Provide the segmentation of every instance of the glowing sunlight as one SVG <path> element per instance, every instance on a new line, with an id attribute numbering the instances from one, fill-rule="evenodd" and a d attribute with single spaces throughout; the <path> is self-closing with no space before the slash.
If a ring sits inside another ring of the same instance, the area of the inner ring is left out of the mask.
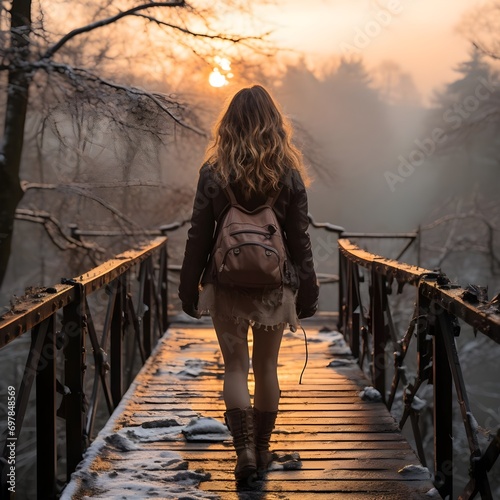
<path id="1" fill-rule="evenodd" d="M 212 87 L 222 87 L 228 84 L 230 79 L 234 76 L 231 70 L 231 62 L 226 58 L 216 56 L 214 59 L 216 65 L 213 69 L 209 77 L 209 82 Z"/>

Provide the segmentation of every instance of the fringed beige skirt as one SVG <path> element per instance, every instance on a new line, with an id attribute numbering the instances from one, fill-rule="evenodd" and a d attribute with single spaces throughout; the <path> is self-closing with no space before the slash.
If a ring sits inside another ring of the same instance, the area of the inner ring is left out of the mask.
<path id="1" fill-rule="evenodd" d="M 282 326 L 288 326 L 295 331 L 299 325 L 299 321 L 297 317 L 295 303 L 295 294 L 290 287 L 285 286 L 279 289 L 269 290 L 254 290 L 219 287 L 212 284 L 205 284 L 201 292 L 198 307 L 200 313 L 225 318 L 231 318 L 236 324 L 246 319 L 252 325 L 272 330 Z"/>

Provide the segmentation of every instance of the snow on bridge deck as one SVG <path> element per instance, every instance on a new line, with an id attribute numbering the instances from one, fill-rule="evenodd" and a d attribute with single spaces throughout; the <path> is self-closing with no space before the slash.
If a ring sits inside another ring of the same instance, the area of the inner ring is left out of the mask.
<path id="1" fill-rule="evenodd" d="M 398 430 L 394 420 L 382 403 L 362 400 L 359 395 L 368 382 L 349 354 L 340 334 L 312 327 L 308 328 L 309 363 L 300 386 L 298 382 L 304 361 L 303 332 L 285 333 L 280 354 L 280 383 L 282 391 L 280 410 L 271 446 L 279 458 L 265 479 L 238 491 L 233 477 L 234 453 L 223 420 L 224 405 L 221 394 L 223 369 L 214 332 L 207 326 L 174 325 L 166 333 L 107 424 L 93 443 L 62 496 L 63 500 L 87 498 L 250 499 L 272 500 L 277 499 L 396 499 L 439 498 L 425 469 L 405 466 L 419 466 L 418 458 Z"/>

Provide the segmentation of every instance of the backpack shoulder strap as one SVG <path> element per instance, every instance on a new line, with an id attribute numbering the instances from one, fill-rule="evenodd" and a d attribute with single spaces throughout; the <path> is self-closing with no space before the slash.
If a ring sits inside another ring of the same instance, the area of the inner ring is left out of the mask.
<path id="1" fill-rule="evenodd" d="M 236 206 L 239 205 L 238 201 L 237 201 L 234 193 L 229 184 L 223 188 L 224 191 L 230 202 L 232 206 Z"/>
<path id="2" fill-rule="evenodd" d="M 282 190 L 283 186 L 281 185 L 280 184 L 279 188 L 270 195 L 267 200 L 265 204 L 272 208 L 273 208 L 274 205 Z"/>

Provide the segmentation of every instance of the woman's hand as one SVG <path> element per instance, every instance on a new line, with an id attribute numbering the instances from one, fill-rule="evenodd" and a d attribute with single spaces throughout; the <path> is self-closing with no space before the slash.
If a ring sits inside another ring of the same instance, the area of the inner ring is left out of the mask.
<path id="1" fill-rule="evenodd" d="M 314 304 L 306 306 L 301 306 L 301 305 L 297 303 L 296 306 L 297 317 L 300 319 L 311 317 L 315 314 L 318 308 L 318 302 L 315 302 Z"/>
<path id="2" fill-rule="evenodd" d="M 185 313 L 194 318 L 198 319 L 202 316 L 201 315 L 198 310 L 196 305 L 192 303 L 188 303 L 182 302 L 182 308 Z"/>

